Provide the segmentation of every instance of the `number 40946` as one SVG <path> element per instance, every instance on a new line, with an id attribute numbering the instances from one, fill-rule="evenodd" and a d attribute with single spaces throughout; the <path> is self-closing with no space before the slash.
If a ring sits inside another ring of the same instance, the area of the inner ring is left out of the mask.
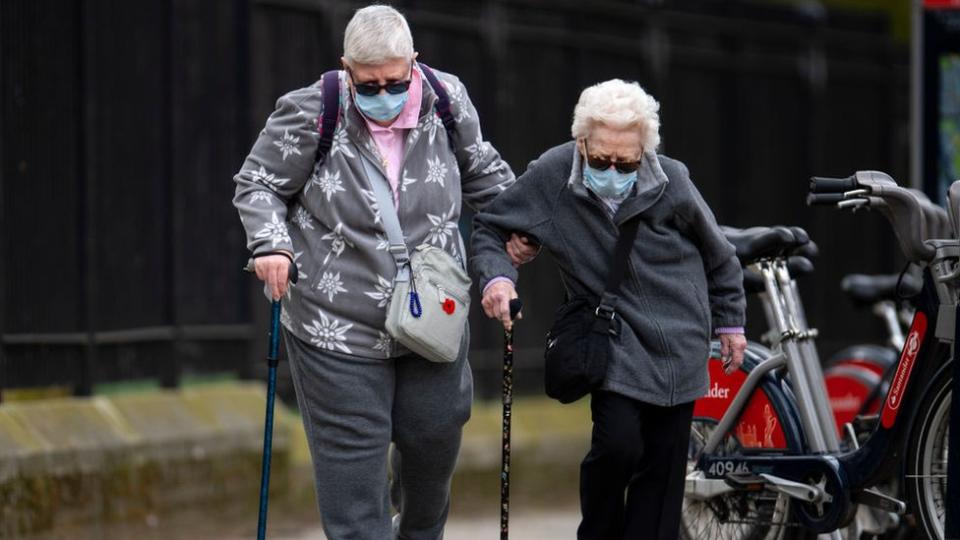
<path id="1" fill-rule="evenodd" d="M 708 469 L 708 474 L 715 476 L 722 476 L 730 474 L 740 474 L 745 473 L 749 474 L 750 470 L 744 462 L 724 461 L 717 461 L 712 463 Z"/>

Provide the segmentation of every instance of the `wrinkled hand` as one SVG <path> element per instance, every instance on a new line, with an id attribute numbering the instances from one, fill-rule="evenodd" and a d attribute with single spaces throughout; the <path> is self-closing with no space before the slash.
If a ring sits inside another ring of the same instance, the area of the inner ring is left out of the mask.
<path id="1" fill-rule="evenodd" d="M 288 285 L 288 275 L 290 263 L 290 258 L 284 255 L 276 254 L 258 257 L 254 259 L 255 272 L 258 278 L 266 283 L 269 288 L 273 300 L 278 300 L 286 293 Z"/>
<path id="2" fill-rule="evenodd" d="M 742 334 L 722 334 L 719 336 L 721 344 L 721 354 L 725 367 L 725 373 L 729 375 L 739 369 L 744 359 L 744 354 L 747 344 L 746 337 Z"/>
<path id="3" fill-rule="evenodd" d="M 515 268 L 521 265 L 532 261 L 537 255 L 539 251 L 539 247 L 526 237 L 518 235 L 515 232 L 505 246 L 512 263 Z"/>
<path id="4" fill-rule="evenodd" d="M 485 314 L 490 318 L 500 320 L 505 330 L 509 331 L 512 327 L 512 321 L 510 315 L 510 300 L 517 298 L 518 296 L 512 283 L 505 281 L 495 283 L 487 288 L 483 293 L 482 304 Z M 517 316 L 518 319 L 522 319 L 522 313 Z"/>

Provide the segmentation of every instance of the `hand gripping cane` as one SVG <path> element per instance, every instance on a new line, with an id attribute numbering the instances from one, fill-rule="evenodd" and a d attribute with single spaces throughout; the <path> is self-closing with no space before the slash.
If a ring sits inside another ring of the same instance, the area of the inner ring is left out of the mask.
<path id="1" fill-rule="evenodd" d="M 280 300 L 273 300 L 271 304 L 271 318 L 269 334 L 269 348 L 267 357 L 268 369 L 268 381 L 261 477 L 257 540 L 264 540 L 266 535 L 266 528 L 272 448 L 274 405 L 276 389 L 276 373 L 279 360 L 279 344 L 281 304 Z M 298 267 L 292 262 L 289 266 L 289 274 L 288 278 L 291 283 L 296 283 L 299 275 Z M 244 269 L 249 272 L 254 272 L 254 259 L 250 259 Z"/>

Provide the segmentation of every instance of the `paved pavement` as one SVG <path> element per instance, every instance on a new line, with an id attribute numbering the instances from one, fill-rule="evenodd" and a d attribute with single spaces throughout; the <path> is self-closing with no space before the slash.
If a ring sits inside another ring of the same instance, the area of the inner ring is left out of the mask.
<path id="1" fill-rule="evenodd" d="M 511 516 L 510 527 L 511 537 L 526 540 L 557 540 L 574 539 L 579 519 L 579 512 L 575 507 L 565 511 L 550 511 L 518 512 Z M 445 540 L 471 540 L 499 538 L 499 515 L 492 515 L 464 518 L 456 518 L 449 521 L 444 536 Z M 316 529 L 304 531 L 296 534 L 276 537 L 281 540 L 321 540 L 325 538 L 318 526 Z"/>

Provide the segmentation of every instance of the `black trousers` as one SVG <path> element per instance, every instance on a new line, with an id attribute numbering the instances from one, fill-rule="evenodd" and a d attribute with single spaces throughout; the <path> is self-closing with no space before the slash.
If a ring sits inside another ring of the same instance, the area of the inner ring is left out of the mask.
<path id="1" fill-rule="evenodd" d="M 593 426 L 591 449 L 581 465 L 580 488 L 582 520 L 577 533 L 578 540 L 601 540 L 638 539 L 677 540 L 683 498 L 690 427 L 693 410 L 693 402 L 670 407 L 661 407 L 641 402 L 612 392 L 598 391 L 592 394 L 591 403 Z"/>

